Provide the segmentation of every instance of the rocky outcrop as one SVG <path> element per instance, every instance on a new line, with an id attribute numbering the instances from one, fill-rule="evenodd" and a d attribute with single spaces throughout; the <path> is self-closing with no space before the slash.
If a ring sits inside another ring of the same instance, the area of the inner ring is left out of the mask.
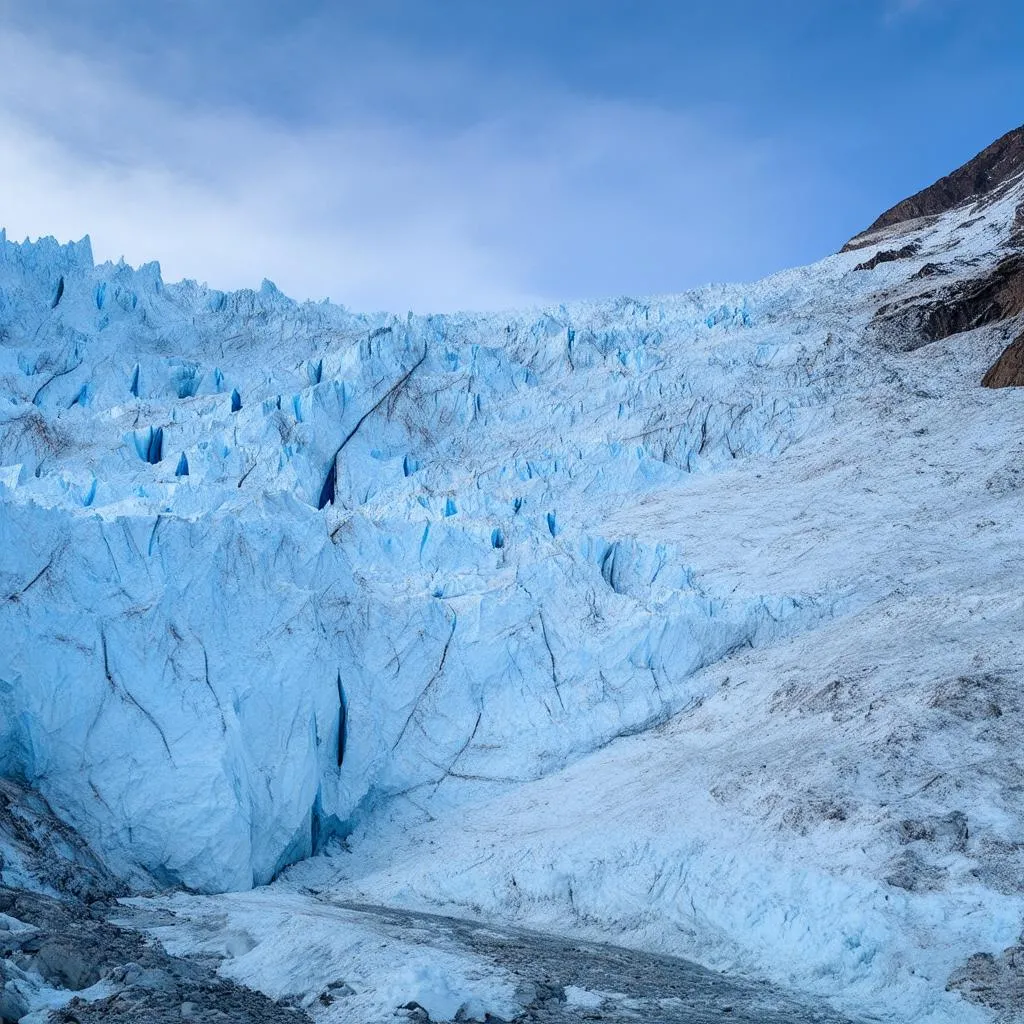
<path id="1" fill-rule="evenodd" d="M 892 226 L 920 218 L 937 216 L 971 200 L 989 194 L 1001 185 L 1024 172 L 1024 126 L 1020 126 L 998 139 L 965 164 L 928 187 L 903 200 L 884 213 L 865 231 L 848 242 L 843 251 L 859 248 L 862 239 Z"/>
<path id="2" fill-rule="evenodd" d="M 881 264 L 911 257 L 917 253 L 918 246 L 912 243 L 895 250 L 880 250 L 875 256 L 855 266 L 854 271 L 863 271 L 872 270 Z"/>
<path id="3" fill-rule="evenodd" d="M 71 898 L 88 903 L 124 895 L 127 890 L 123 883 L 111 874 L 77 832 L 58 818 L 40 794 L 12 780 L 0 778 L 0 885 L 63 893 Z"/>
<path id="4" fill-rule="evenodd" d="M 293 1024 L 309 1019 L 302 1011 L 276 1003 L 263 995 L 217 976 L 215 964 L 171 956 L 154 942 L 110 919 L 132 917 L 132 911 L 116 902 L 125 887 L 105 869 L 79 834 L 57 818 L 41 795 L 9 779 L 0 779 L 0 1020 L 6 1024 L 26 1018 L 39 1022 L 47 1016 L 51 1024 L 160 1024 L 232 1022 L 243 1024 Z"/>
<path id="5" fill-rule="evenodd" d="M 297 1009 L 282 1006 L 263 995 L 216 976 L 215 964 L 170 956 L 158 944 L 104 919 L 113 908 L 0 887 L 0 1015 L 5 1022 L 29 1017 L 38 1021 L 50 1006 L 49 1024 L 178 1024 L 184 1020 L 196 1024 L 298 1024 L 310 1018 Z"/>
<path id="6" fill-rule="evenodd" d="M 1024 387 L 1024 334 L 1021 334 L 1006 348 L 982 378 L 982 385 L 991 388 L 1014 387 Z"/>
<path id="7" fill-rule="evenodd" d="M 979 953 L 971 956 L 967 962 L 952 974 L 947 985 L 947 991 L 958 991 L 965 999 L 993 1010 L 999 1023 L 1024 1020 L 1024 945 L 1019 944 L 1007 948 L 998 956 L 988 953 Z"/>
<path id="8" fill-rule="evenodd" d="M 1024 247 L 1024 201 L 1017 206 L 1013 228 L 1010 238 L 1011 245 Z"/>
<path id="9" fill-rule="evenodd" d="M 887 343 L 900 350 L 911 351 L 929 343 L 990 324 L 1007 320 L 1024 311 L 1024 255 L 1013 255 L 1003 260 L 989 273 L 982 277 L 958 282 L 936 291 L 922 293 L 908 300 L 882 305 L 874 317 L 874 325 Z"/>

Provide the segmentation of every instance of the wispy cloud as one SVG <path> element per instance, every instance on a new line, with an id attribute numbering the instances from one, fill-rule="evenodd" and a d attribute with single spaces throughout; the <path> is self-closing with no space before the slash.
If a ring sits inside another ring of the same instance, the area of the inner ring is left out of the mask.
<path id="1" fill-rule="evenodd" d="M 8 70 L 0 87 L 0 118 L 7 156 L 0 166 L 1 217 L 13 234 L 92 235 L 97 254 L 140 261 L 160 257 L 168 276 L 199 276 L 219 285 L 257 284 L 265 274 L 292 292 L 366 305 L 499 304 L 523 299 L 513 269 L 503 264 L 499 254 L 473 236 L 472 201 L 441 170 L 474 161 L 471 139 L 445 139 L 442 155 L 407 130 L 353 125 L 290 132 L 239 110 L 198 111 L 179 107 L 167 99 L 138 92 L 137 85 L 79 58 L 61 55 L 26 37 L 7 35 L 0 43 L 0 59 Z"/>
<path id="2" fill-rule="evenodd" d="M 0 219 L 13 235 L 91 236 L 99 258 L 160 259 L 167 279 L 190 275 L 224 288 L 257 284 L 264 275 L 295 296 L 329 297 L 352 306 L 426 309 L 506 306 L 565 294 L 674 289 L 721 272 L 720 267 L 756 268 L 785 203 L 800 201 L 772 146 L 732 130 L 723 111 L 682 114 L 639 104 L 595 99 L 472 76 L 451 65 L 441 86 L 427 76 L 420 85 L 424 93 L 477 95 L 469 116 L 449 121 L 384 114 L 341 102 L 295 124 L 235 104 L 219 106 L 146 90 L 140 75 L 63 51 L 39 37 L 8 31 L 0 37 L 0 124 L 7 154 L 0 164 Z M 416 70 L 375 60 L 367 75 L 408 92 L 417 88 Z M 735 256 L 740 237 L 748 263 Z"/>

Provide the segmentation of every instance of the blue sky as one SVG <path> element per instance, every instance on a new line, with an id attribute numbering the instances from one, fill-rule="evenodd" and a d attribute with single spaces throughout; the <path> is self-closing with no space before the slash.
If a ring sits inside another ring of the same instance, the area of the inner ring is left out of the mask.
<path id="1" fill-rule="evenodd" d="M 437 309 L 676 291 L 711 280 L 747 280 L 825 256 L 891 204 L 951 169 L 1024 119 L 1024 16 L 1017 0 L 718 0 L 711 2 L 384 0 L 363 3 L 263 2 L 8 0 L 0 17 L 0 127 L 7 143 L 0 171 L 1 220 L 13 235 L 92 236 L 97 258 L 160 259 L 166 279 L 191 276 L 221 287 L 255 286 L 266 275 L 295 297 L 326 297 L 356 308 Z"/>

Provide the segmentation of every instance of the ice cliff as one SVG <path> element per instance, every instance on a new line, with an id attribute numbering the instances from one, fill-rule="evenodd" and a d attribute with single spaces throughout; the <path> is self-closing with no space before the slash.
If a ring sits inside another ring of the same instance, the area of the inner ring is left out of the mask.
<path id="1" fill-rule="evenodd" d="M 843 263 L 782 276 L 748 289 L 712 288 L 682 297 L 619 301 L 503 315 L 363 316 L 334 305 L 292 302 L 273 287 L 227 294 L 188 282 L 166 285 L 157 266 L 93 265 L 89 241 L 13 243 L 0 240 L 0 568 L 3 647 L 0 653 L 0 770 L 34 785 L 123 873 L 208 891 L 258 885 L 395 794 L 462 797 L 480 783 L 537 778 L 626 732 L 639 730 L 702 698 L 690 681 L 693 671 L 743 646 L 757 645 L 832 615 L 846 594 L 776 591 L 738 596 L 701 586 L 691 569 L 693 552 L 602 533 L 599 513 L 632 501 L 649 486 L 708 472 L 750 454 L 780 452 L 823 418 L 846 355 L 830 332 L 823 294 Z"/>

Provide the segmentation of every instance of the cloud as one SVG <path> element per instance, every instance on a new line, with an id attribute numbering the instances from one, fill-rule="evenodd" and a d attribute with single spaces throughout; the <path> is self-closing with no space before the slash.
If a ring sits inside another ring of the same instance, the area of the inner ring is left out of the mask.
<path id="1" fill-rule="evenodd" d="M 12 235 L 52 233 L 65 237 L 91 233 L 98 257 L 125 256 L 135 263 L 159 257 L 168 277 L 197 276 L 225 286 L 257 285 L 265 274 L 296 295 L 330 296 L 359 305 L 418 305 L 503 304 L 528 298 L 516 289 L 516 275 L 493 249 L 473 238 L 470 202 L 440 172 L 444 166 L 458 166 L 459 151 L 472 147 L 463 139 L 447 140 L 440 155 L 409 131 L 359 126 L 291 132 L 239 110 L 190 111 L 160 97 L 139 93 L 131 83 L 81 59 L 56 53 L 27 38 L 8 34 L 0 43 L 6 73 L 0 86 L 0 122 L 7 152 L 0 169 L 3 220 Z"/>
<path id="2" fill-rule="evenodd" d="M 313 117 L 289 119 L 275 111 L 144 87 L 145 77 L 122 66 L 77 55 L 33 35 L 9 31 L 0 36 L 0 125 L 6 144 L 0 171 L 0 220 L 14 237 L 50 233 L 62 238 L 91 234 L 97 258 L 160 259 L 167 280 L 189 275 L 219 287 L 256 286 L 265 275 L 295 297 L 330 297 L 355 308 L 432 309 L 504 307 L 558 297 L 675 289 L 731 269 L 734 276 L 770 268 L 787 205 L 802 201 L 802 191 L 770 142 L 738 132 L 725 111 L 682 112 L 591 97 L 445 64 L 442 68 L 373 50 L 369 97 L 327 95 Z M 381 81 L 409 100 L 419 93 L 436 116 L 417 116 L 415 104 L 371 104 Z M 465 95 L 458 117 L 444 117 L 443 100 Z M 353 56 L 347 82 L 358 82 L 360 66 Z"/>

